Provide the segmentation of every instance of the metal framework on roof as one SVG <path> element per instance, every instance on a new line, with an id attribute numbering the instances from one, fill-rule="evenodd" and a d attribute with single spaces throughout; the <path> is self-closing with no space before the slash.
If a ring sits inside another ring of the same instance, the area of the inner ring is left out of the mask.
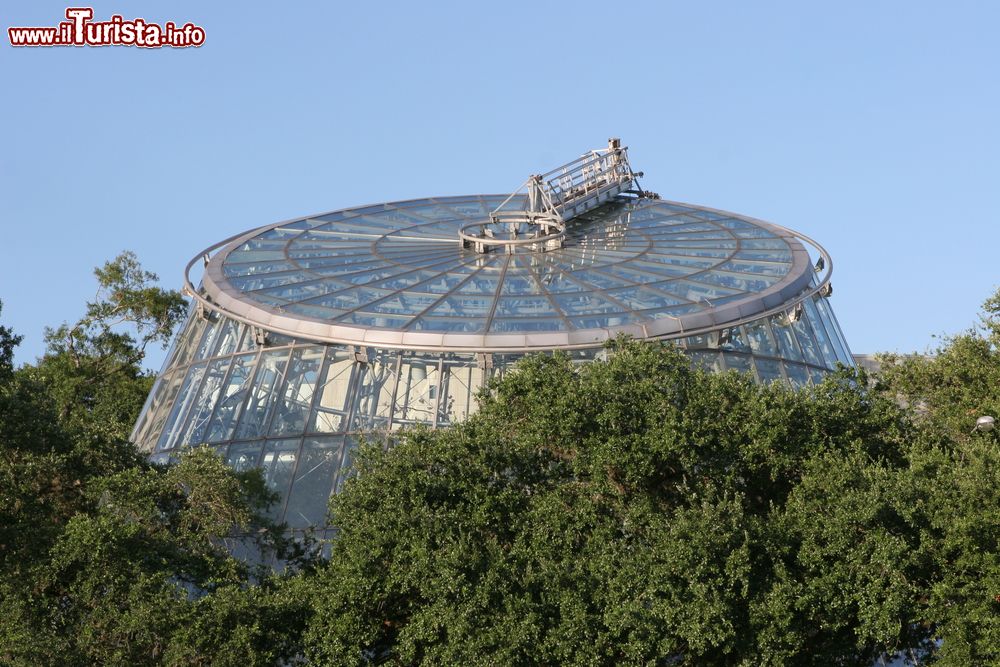
<path id="1" fill-rule="evenodd" d="M 824 249 L 803 235 L 775 225 L 715 209 L 653 199 L 619 196 L 576 219 L 559 248 L 542 253 L 480 253 L 457 242 L 457 232 L 475 220 L 487 220 L 503 196 L 480 195 L 416 200 L 350 209 L 271 225 L 216 244 L 198 256 L 209 258 L 199 291 L 186 275 L 186 290 L 207 308 L 272 331 L 322 342 L 406 349 L 493 352 L 592 347 L 622 332 L 640 339 L 682 337 L 785 309 L 828 285 L 833 263 Z M 806 244 L 822 259 L 823 271 L 815 272 Z"/>
<path id="2" fill-rule="evenodd" d="M 475 411 L 478 392 L 528 352 L 564 350 L 578 364 L 604 356 L 603 342 L 621 333 L 645 340 L 673 340 L 698 365 L 714 371 L 738 370 L 763 383 L 778 381 L 796 387 L 814 384 L 853 358 L 828 301 L 832 263 L 824 248 L 797 232 L 742 215 L 660 199 L 639 187 L 623 146 L 613 139 L 608 146 L 530 180 L 515 194 L 428 198 L 347 209 L 281 222 L 234 236 L 206 249 L 187 265 L 184 290 L 195 299 L 134 428 L 132 439 L 158 462 L 170 461 L 183 447 L 205 443 L 236 469 L 259 468 L 270 488 L 283 498 L 270 512 L 294 531 L 325 527 L 327 502 L 347 478 L 361 434 L 377 438 L 414 425 L 441 427 L 461 421 Z M 206 265 L 198 287 L 189 273 L 200 260 Z"/>

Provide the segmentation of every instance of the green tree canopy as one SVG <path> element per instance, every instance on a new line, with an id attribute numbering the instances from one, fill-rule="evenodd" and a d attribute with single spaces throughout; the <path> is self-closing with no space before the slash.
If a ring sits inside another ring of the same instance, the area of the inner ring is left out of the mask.
<path id="1" fill-rule="evenodd" d="M 185 310 L 181 294 L 154 286 L 156 276 L 143 270 L 132 253 L 125 253 L 95 271 L 100 289 L 82 319 L 49 332 L 47 353 L 36 363 L 14 369 L 13 348 L 20 340 L 8 328 L 0 327 L 0 663 L 20 665 L 165 664 L 266 665 L 295 656 L 303 605 L 291 584 L 281 586 L 268 569 L 250 566 L 230 554 L 238 546 L 298 559 L 304 555 L 283 539 L 281 529 L 263 517 L 266 505 L 274 500 L 257 473 L 235 474 L 208 450 L 192 451 L 171 467 L 152 466 L 126 439 L 154 379 L 141 368 L 146 346 L 165 342 Z"/>
<path id="2" fill-rule="evenodd" d="M 760 386 L 737 374 L 713 375 L 692 369 L 683 354 L 663 346 L 618 341 L 607 362 L 577 366 L 565 355 L 531 357 L 482 396 L 479 414 L 446 431 L 407 433 L 393 450 L 366 446 L 356 463 L 358 475 L 331 504 L 339 532 L 329 563 L 315 579 L 315 613 L 308 631 L 308 655 L 319 663 L 354 664 L 391 656 L 403 663 L 694 664 L 868 664 L 881 653 L 921 644 L 932 635 L 921 619 L 920 593 L 930 573 L 919 549 L 920 530 L 902 508 L 909 472 L 907 449 L 918 436 L 894 401 L 867 390 L 865 382 L 846 372 L 811 390 L 795 392 L 778 385 Z"/>
<path id="3" fill-rule="evenodd" d="M 1000 290 L 985 302 L 979 325 L 963 333 L 945 338 L 932 355 L 883 355 L 878 390 L 912 407 L 916 423 L 938 446 L 912 452 L 913 490 L 908 509 L 923 525 L 921 548 L 926 559 L 935 564 L 935 578 L 924 593 L 930 619 L 935 623 L 937 636 L 942 640 L 938 657 L 949 665 L 1000 664 L 1000 443 L 998 431 L 982 432 L 975 429 L 976 419 L 984 414 L 1000 418 Z"/>

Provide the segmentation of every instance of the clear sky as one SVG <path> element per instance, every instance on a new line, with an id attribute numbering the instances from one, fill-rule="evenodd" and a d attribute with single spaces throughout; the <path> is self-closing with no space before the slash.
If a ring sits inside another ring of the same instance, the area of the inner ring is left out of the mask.
<path id="1" fill-rule="evenodd" d="M 183 265 L 201 249 L 240 231 L 284 219 L 354 205 L 425 196 L 511 191 L 529 174 L 550 169 L 620 135 L 645 186 L 671 199 L 739 212 L 798 230 L 820 241 L 835 258 L 833 305 L 854 352 L 926 351 L 936 335 L 971 326 L 982 302 L 1000 283 L 1000 2 L 884 2 L 368 2 L 99 2 L 94 17 L 198 24 L 207 32 L 204 46 L 190 49 L 86 48 L 11 48 L 7 26 L 53 26 L 64 19 L 65 3 L 0 1 L 0 138 L 0 321 L 26 336 L 17 360 L 30 361 L 43 352 L 42 327 L 78 318 L 95 289 L 92 268 L 128 248 L 169 287 L 180 287 Z"/>

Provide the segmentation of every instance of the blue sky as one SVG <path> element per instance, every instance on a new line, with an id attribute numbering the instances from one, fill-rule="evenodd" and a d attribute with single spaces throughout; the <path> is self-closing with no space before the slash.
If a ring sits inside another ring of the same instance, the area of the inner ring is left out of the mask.
<path id="1" fill-rule="evenodd" d="M 973 323 L 980 303 L 1000 285 L 1000 39 L 1000 4 L 989 2 L 845 2 L 419 3 L 297 3 L 107 2 L 93 5 L 96 20 L 112 16 L 203 25 L 207 42 L 198 49 L 76 48 L 12 49 L 4 33 L 0 53 L 0 223 L 4 233 L 0 251 L 0 321 L 26 336 L 17 360 L 30 361 L 43 352 L 42 327 L 77 318 L 95 289 L 91 269 L 127 248 L 168 285 L 179 288 L 184 264 L 201 249 L 237 232 L 291 217 L 367 203 L 425 196 L 511 191 L 530 173 L 544 171 L 620 135 L 646 185 L 666 198 L 739 212 L 799 230 L 822 243 L 835 258 L 833 305 L 854 352 L 927 350 L 937 334 L 960 331 Z M 0 3 L 1 25 L 55 26 L 67 4 L 33 0 Z"/>

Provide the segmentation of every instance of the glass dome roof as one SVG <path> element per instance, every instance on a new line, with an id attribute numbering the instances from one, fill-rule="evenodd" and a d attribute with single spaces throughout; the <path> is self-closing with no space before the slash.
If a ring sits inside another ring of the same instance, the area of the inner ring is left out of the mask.
<path id="1" fill-rule="evenodd" d="M 412 200 L 344 210 L 285 222 L 252 231 L 228 242 L 207 264 L 203 281 L 205 295 L 225 314 L 271 331 L 323 342 L 425 350 L 518 351 L 592 346 L 621 332 L 643 339 L 695 333 L 746 318 L 780 306 L 808 286 L 813 273 L 808 252 L 792 231 L 746 217 L 702 207 L 653 199 L 622 196 L 569 222 L 562 247 L 544 252 L 480 252 L 462 245 L 458 230 L 489 221 L 489 215 L 507 196 L 479 195 Z"/>

